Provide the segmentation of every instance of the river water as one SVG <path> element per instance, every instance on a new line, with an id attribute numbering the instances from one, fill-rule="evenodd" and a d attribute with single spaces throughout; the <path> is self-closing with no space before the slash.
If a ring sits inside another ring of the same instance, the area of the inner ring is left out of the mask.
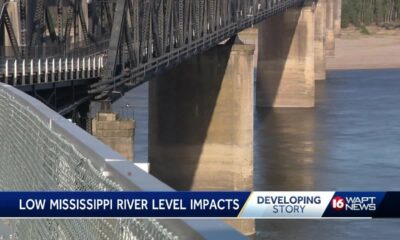
<path id="1" fill-rule="evenodd" d="M 400 69 L 398 70 L 367 70 L 333 71 L 329 72 L 326 81 L 316 82 L 316 107 L 312 109 L 275 109 L 255 108 L 254 169 L 254 189 L 262 191 L 284 190 L 291 191 L 297 190 L 346 191 L 377 191 L 400 190 Z M 400 239 L 400 221 L 394 220 L 259 220 L 256 223 L 257 239 Z M 133 107 L 137 124 L 135 147 L 136 161 L 147 162 L 148 110 L 148 85 L 144 84 L 128 93 L 113 105 L 116 110 L 127 104 Z"/>

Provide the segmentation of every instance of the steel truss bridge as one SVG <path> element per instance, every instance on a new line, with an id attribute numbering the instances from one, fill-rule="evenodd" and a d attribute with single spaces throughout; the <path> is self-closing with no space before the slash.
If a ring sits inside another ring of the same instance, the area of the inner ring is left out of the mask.
<path id="1" fill-rule="evenodd" d="M 89 135 L 47 107 L 42 102 L 64 116 L 73 112 L 82 104 L 92 99 L 114 99 L 126 91 L 148 80 L 151 75 L 157 74 L 217 45 L 224 40 L 232 38 L 239 32 L 292 7 L 302 6 L 306 0 L 84 0 L 0 0 L 0 163 L 0 188 L 8 190 L 162 190 L 167 191 L 171 190 L 159 181 L 148 175 Z M 69 239 L 74 237 L 80 239 L 194 239 L 221 238 L 220 234 L 229 239 L 242 239 L 240 234 L 218 221 L 126 220 L 44 220 L 18 220 L 13 222 L 14 237 L 22 239 L 30 238 Z M 35 97 L 35 99 L 15 89 L 19 89 Z"/>
<path id="2" fill-rule="evenodd" d="M 86 4 L 84 0 L 39 0 L 35 1 L 19 0 L 0 0 L 3 9 L 0 21 L 5 36 L 3 41 L 8 41 L 10 47 L 4 47 L 2 54 L 0 81 L 11 84 L 40 98 L 55 109 L 63 113 L 68 112 L 72 106 L 89 99 L 114 98 L 149 79 L 152 74 L 158 73 L 179 63 L 192 56 L 209 49 L 221 42 L 234 36 L 239 32 L 274 15 L 284 12 L 286 9 L 304 4 L 305 0 L 134 0 L 93 0 Z M 47 93 L 44 97 L 35 93 L 44 89 L 56 89 L 61 87 L 85 85 L 84 89 L 74 101 L 60 107 L 53 107 L 54 93 Z M 13 4 L 18 6 L 17 11 L 18 18 L 12 18 L 10 8 Z M 31 18 L 34 24 L 27 24 Z M 13 25 L 12 19 L 19 22 Z"/>

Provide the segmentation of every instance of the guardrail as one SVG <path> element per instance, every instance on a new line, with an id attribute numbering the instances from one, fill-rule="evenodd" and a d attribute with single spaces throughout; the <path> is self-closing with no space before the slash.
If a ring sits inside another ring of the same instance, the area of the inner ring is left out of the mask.
<path id="1" fill-rule="evenodd" d="M 87 45 L 85 41 L 70 44 L 66 46 L 62 44 L 54 44 L 42 45 L 27 47 L 18 47 L 18 52 L 24 52 L 25 54 L 24 58 L 34 59 L 55 58 L 78 58 L 91 56 L 95 55 L 104 54 L 108 47 L 109 43 L 109 39 L 106 39 Z M 10 46 L 0 46 L 0 58 L 5 59 L 16 59 L 19 57 L 15 55 L 14 48 Z"/>
<path id="2" fill-rule="evenodd" d="M 96 190 L 121 191 L 125 190 L 136 191 L 174 191 L 152 176 L 146 173 L 99 141 L 37 100 L 18 90 L 9 85 L 0 83 L 0 190 L 16 191 L 21 190 L 33 191 L 38 190 L 52 190 L 85 191 Z M 12 220 L 13 239 L 152 239 L 244 239 L 243 236 L 221 221 L 209 220 L 125 219 L 91 219 L 87 220 L 77 219 L 28 219 L 24 220 Z"/>
<path id="3" fill-rule="evenodd" d="M 76 80 L 96 78 L 100 78 L 102 70 L 104 66 L 104 55 L 97 56 L 91 56 L 79 58 L 49 58 L 36 60 L 32 59 L 19 61 L 15 59 L 13 60 L 5 60 L 4 65 L 0 65 L 0 81 L 14 86 L 39 84 L 52 82 L 50 83 L 72 80 Z"/>

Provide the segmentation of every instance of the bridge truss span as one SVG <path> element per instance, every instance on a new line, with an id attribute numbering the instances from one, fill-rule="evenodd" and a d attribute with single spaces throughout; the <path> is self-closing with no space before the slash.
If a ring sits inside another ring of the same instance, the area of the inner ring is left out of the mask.
<path id="1" fill-rule="evenodd" d="M 199 0 L 195 1 L 187 0 L 164 0 L 142 1 L 118 0 L 116 7 L 109 47 L 103 76 L 101 81 L 92 85 L 91 94 L 96 94 L 98 99 L 108 96 L 112 90 L 122 87 L 133 88 L 146 80 L 146 76 L 172 66 L 190 57 L 213 47 L 225 40 L 230 38 L 239 32 L 260 22 L 271 16 L 284 12 L 288 8 L 304 4 L 304 0 Z"/>
<path id="2" fill-rule="evenodd" d="M 40 0 L 35 4 L 21 5 L 20 12 L 30 12 L 26 8 L 33 10 L 34 27 L 25 27 L 30 34 L 26 34 L 22 23 L 27 23 L 26 19 L 21 19 L 21 33 L 19 45 L 10 38 L 11 46 L 14 51 L 11 57 L 6 54 L 0 66 L 0 82 L 6 82 L 18 85 L 25 85 L 31 83 L 24 80 L 23 63 L 36 62 L 40 59 L 42 66 L 47 58 L 52 64 L 53 59 L 77 59 L 104 56 L 104 68 L 92 78 L 88 94 L 98 99 L 102 99 L 112 96 L 112 92 L 124 92 L 144 82 L 154 73 L 158 73 L 179 63 L 190 57 L 205 51 L 234 36 L 241 31 L 263 21 L 269 17 L 282 13 L 289 8 L 303 5 L 311 0 L 137 0 L 92 0 L 84 6 L 84 0 Z M 44 66 L 33 71 L 35 76 L 40 75 L 44 79 L 61 79 L 64 77 L 53 77 L 51 72 L 46 73 Z M 8 11 L 0 20 L 0 24 L 6 24 L 12 38 L 12 25 L 7 19 Z M 9 69 L 16 60 L 20 66 L 17 73 L 13 69 Z M 43 84 L 47 81 L 35 81 L 34 84 Z M 86 75 L 81 75 L 78 80 L 87 79 Z M 10 3 L 9 0 L 2 0 L 0 3 Z M 23 13 L 21 17 L 28 18 Z M 22 3 L 27 0 L 18 0 Z"/>

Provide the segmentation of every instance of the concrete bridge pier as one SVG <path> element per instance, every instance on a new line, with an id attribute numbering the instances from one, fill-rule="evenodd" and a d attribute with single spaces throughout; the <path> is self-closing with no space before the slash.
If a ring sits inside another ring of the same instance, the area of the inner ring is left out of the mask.
<path id="1" fill-rule="evenodd" d="M 193 57 L 150 81 L 149 100 L 149 151 L 150 173 L 177 190 L 238 190 L 251 191 L 253 187 L 253 62 L 254 46 L 231 41 L 203 53 Z M 246 235 L 251 235 L 255 233 L 254 220 L 229 220 L 227 222 Z"/>
<path id="2" fill-rule="evenodd" d="M 325 43 L 326 55 L 328 57 L 333 57 L 335 53 L 335 12 L 336 0 L 327 0 L 326 9 L 326 45 Z"/>
<path id="3" fill-rule="evenodd" d="M 134 160 L 134 152 L 133 148 L 135 127 L 135 121 L 130 119 L 121 119 L 117 113 L 111 111 L 111 104 L 108 102 L 102 102 L 101 108 L 99 109 L 99 102 L 92 102 L 90 111 L 95 113 L 91 121 L 91 134 L 120 154 L 129 160 Z"/>
<path id="4" fill-rule="evenodd" d="M 254 27 L 245 30 L 239 33 L 238 32 L 238 37 L 242 43 L 249 45 L 254 45 L 255 49 L 254 50 L 253 62 L 254 68 L 254 75 L 255 77 L 257 73 L 258 59 L 258 51 L 259 53 L 258 44 L 258 29 Z"/>
<path id="5" fill-rule="evenodd" d="M 325 50 L 326 18 L 326 8 L 327 0 L 318 0 L 315 10 L 315 66 L 315 80 L 326 80 L 326 61 Z"/>
<path id="6" fill-rule="evenodd" d="M 341 34 L 341 23 L 342 5 L 342 0 L 333 0 L 335 1 L 334 18 L 334 32 L 336 37 L 339 37 Z"/>
<path id="7" fill-rule="evenodd" d="M 258 25 L 259 33 L 259 38 L 258 40 L 259 48 L 256 88 L 256 104 L 260 107 L 314 107 L 315 75 L 314 71 L 315 33 L 314 8 L 313 4 L 307 4 L 301 8 L 296 8 L 288 9 L 285 13 L 270 18 Z"/>

